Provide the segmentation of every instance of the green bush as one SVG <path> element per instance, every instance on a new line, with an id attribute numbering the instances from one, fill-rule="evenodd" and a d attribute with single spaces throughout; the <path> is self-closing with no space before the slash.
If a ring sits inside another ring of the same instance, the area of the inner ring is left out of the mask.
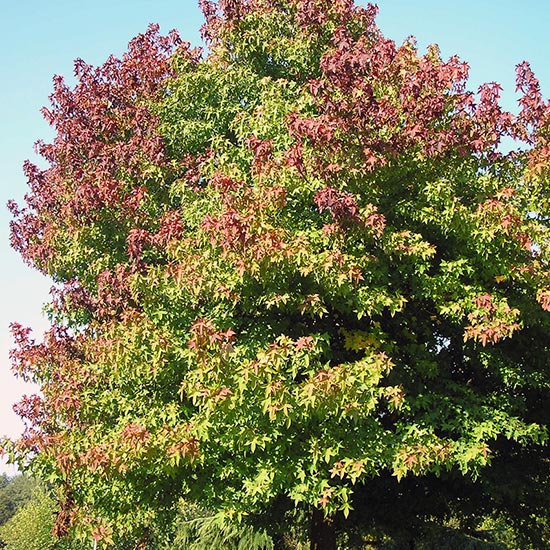
<path id="1" fill-rule="evenodd" d="M 180 506 L 180 514 L 176 523 L 176 536 L 171 548 L 184 548 L 188 550 L 209 550 L 213 549 L 236 550 L 274 550 L 273 539 L 262 529 L 257 529 L 251 526 L 245 526 L 230 522 L 225 518 L 218 515 L 214 515 L 198 506 L 183 502 Z"/>

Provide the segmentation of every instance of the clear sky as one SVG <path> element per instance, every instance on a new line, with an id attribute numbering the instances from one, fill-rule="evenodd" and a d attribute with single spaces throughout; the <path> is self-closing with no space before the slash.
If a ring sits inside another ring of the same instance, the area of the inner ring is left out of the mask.
<path id="1" fill-rule="evenodd" d="M 0 38 L 0 286 L 0 435 L 17 436 L 23 429 L 10 407 L 22 394 L 35 391 L 12 377 L 8 356 L 11 343 L 8 326 L 12 320 L 34 327 L 38 338 L 47 325 L 41 314 L 42 305 L 47 301 L 50 283 L 36 272 L 25 266 L 9 245 L 9 214 L 4 206 L 9 199 L 21 200 L 27 187 L 20 167 L 25 159 L 37 160 L 33 152 L 33 144 L 37 139 L 51 140 L 51 132 L 38 110 L 46 104 L 54 74 L 72 75 L 72 61 L 79 57 L 92 64 L 100 64 L 112 53 L 120 55 L 132 37 L 145 30 L 150 22 L 160 23 L 162 33 L 176 27 L 184 39 L 199 46 L 202 17 L 195 0 L 97 0 L 90 2 L 28 0 L 24 2 L 0 0 L 0 17 L 3 23 Z M 548 0 L 463 0 L 456 2 L 429 0 L 380 0 L 378 23 L 385 35 L 401 43 L 407 36 L 414 35 L 422 52 L 429 43 L 438 43 L 444 58 L 457 54 L 471 66 L 471 89 L 475 90 L 484 81 L 497 81 L 504 87 L 503 106 L 515 111 L 514 66 L 525 59 L 529 61 L 541 83 L 545 97 L 550 97 L 550 34 L 548 30 L 550 7 Z M 1 464 L 0 470 L 14 471 Z"/>

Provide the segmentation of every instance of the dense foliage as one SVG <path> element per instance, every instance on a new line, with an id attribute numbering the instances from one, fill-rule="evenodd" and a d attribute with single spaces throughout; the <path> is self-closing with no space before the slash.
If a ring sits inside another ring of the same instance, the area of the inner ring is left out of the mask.
<path id="1" fill-rule="evenodd" d="M 36 490 L 33 497 L 7 521 L 4 525 L 0 526 L 0 546 L 8 550 L 51 550 L 55 547 L 57 540 L 51 535 L 55 520 L 56 505 L 52 498 L 43 490 Z"/>
<path id="2" fill-rule="evenodd" d="M 12 244 L 28 262 L 56 280 L 50 311 L 52 326 L 43 343 L 34 342 L 28 329 L 14 324 L 16 373 L 41 384 L 41 395 L 27 397 L 16 407 L 29 426 L 10 450 L 22 466 L 57 484 L 63 499 L 55 533 L 89 536 L 119 545 L 136 540 L 145 548 L 170 539 L 169 525 L 181 496 L 233 521 L 251 519 L 277 536 L 289 517 L 311 516 L 312 548 L 335 548 L 336 535 L 361 540 L 368 532 L 413 541 L 434 521 L 458 520 L 461 529 L 475 528 L 481 515 L 504 517 L 518 525 L 526 544 L 547 544 L 547 511 L 550 332 L 549 208 L 550 110 L 527 63 L 517 66 L 520 111 L 516 116 L 499 107 L 499 85 L 484 84 L 476 96 L 467 89 L 468 65 L 455 57 L 444 61 L 434 45 L 422 56 L 411 39 L 400 46 L 382 36 L 374 21 L 377 9 L 357 7 L 349 0 L 203 0 L 207 53 L 192 49 L 174 33 L 163 39 L 154 26 L 130 43 L 128 53 L 97 68 L 75 62 L 76 86 L 71 89 L 57 76 L 46 117 L 56 130 L 55 142 L 36 146 L 50 168 L 25 167 L 30 187 L 24 207 L 13 204 Z M 504 138 L 516 140 L 517 150 L 504 154 L 499 146 Z"/>
<path id="3" fill-rule="evenodd" d="M 35 481 L 23 475 L 19 475 L 12 477 L 8 477 L 5 473 L 0 476 L 0 526 L 5 524 L 16 512 L 30 500 L 37 485 Z"/>
<path id="4" fill-rule="evenodd" d="M 72 550 L 81 549 L 80 545 L 74 546 L 66 541 L 59 542 L 53 535 L 53 531 L 57 510 L 57 503 L 49 488 L 43 483 L 20 474 L 12 477 L 3 474 L 0 478 L 0 548 L 7 550 L 46 550 L 55 548 L 59 550 Z"/>

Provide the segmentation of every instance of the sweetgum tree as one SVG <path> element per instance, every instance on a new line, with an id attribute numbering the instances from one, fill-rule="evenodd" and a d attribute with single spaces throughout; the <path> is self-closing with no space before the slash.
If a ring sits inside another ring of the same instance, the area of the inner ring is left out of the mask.
<path id="1" fill-rule="evenodd" d="M 375 24 L 376 7 L 356 7 L 351 0 L 203 0 L 207 52 L 192 49 L 174 33 L 163 39 L 154 26 L 130 43 L 128 53 L 97 68 L 75 62 L 76 85 L 71 89 L 57 76 L 46 117 L 57 133 L 53 143 L 36 145 L 50 168 L 25 165 L 30 187 L 24 206 L 13 205 L 12 243 L 28 263 L 54 279 L 50 330 L 41 344 L 32 339 L 27 329 L 15 324 L 14 371 L 41 386 L 41 394 L 27 397 L 16 408 L 28 425 L 21 439 L 7 446 L 22 466 L 58 484 L 61 497 L 56 534 L 79 533 L 116 544 L 158 545 L 181 496 L 234 521 L 253 518 L 277 536 L 290 512 L 310 517 L 311 548 L 335 549 L 338 538 L 380 533 L 413 543 L 429 522 L 457 518 L 465 530 L 484 514 L 505 514 L 534 545 L 543 544 L 548 458 L 550 331 L 550 110 L 527 63 L 518 66 L 519 115 L 501 109 L 497 83 L 484 84 L 476 96 L 466 89 L 468 66 L 455 57 L 443 61 L 434 45 L 422 56 L 411 39 L 400 46 L 382 36 Z M 505 137 L 517 141 L 517 150 L 504 154 L 498 146 Z"/>

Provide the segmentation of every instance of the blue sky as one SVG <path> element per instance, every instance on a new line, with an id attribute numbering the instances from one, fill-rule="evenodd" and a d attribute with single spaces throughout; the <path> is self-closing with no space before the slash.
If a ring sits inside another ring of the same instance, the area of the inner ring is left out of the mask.
<path id="1" fill-rule="evenodd" d="M 12 320 L 37 328 L 38 336 L 47 326 L 40 312 L 48 297 L 49 282 L 26 266 L 9 247 L 9 214 L 4 206 L 9 199 L 21 200 L 27 186 L 20 167 L 25 159 L 35 160 L 32 144 L 38 139 L 51 140 L 51 132 L 38 110 L 46 104 L 54 74 L 72 75 L 72 60 L 79 57 L 92 64 L 101 64 L 111 52 L 120 56 L 131 38 L 144 30 L 150 22 L 159 22 L 164 33 L 176 27 L 184 39 L 200 45 L 199 29 L 203 18 L 194 0 L 96 0 L 92 2 L 77 2 L 70 0 L 12 2 L 1 0 L 0 67 L 1 80 L 0 95 L 0 266 L 0 434 L 16 435 L 22 430 L 10 406 L 24 391 L 33 391 L 15 380 L 10 372 L 8 353 L 11 343 L 7 327 Z M 471 66 L 471 89 L 475 90 L 484 81 L 498 81 L 503 87 L 503 106 L 515 110 L 514 67 L 523 60 L 530 61 L 546 97 L 550 96 L 550 34 L 547 27 L 550 20 L 550 3 L 545 0 L 527 0 L 522 3 L 509 0 L 463 0 L 457 3 L 432 0 L 380 0 L 378 23 L 385 35 L 401 43 L 407 36 L 414 35 L 422 52 L 429 43 L 438 43 L 444 57 L 457 54 Z"/>

